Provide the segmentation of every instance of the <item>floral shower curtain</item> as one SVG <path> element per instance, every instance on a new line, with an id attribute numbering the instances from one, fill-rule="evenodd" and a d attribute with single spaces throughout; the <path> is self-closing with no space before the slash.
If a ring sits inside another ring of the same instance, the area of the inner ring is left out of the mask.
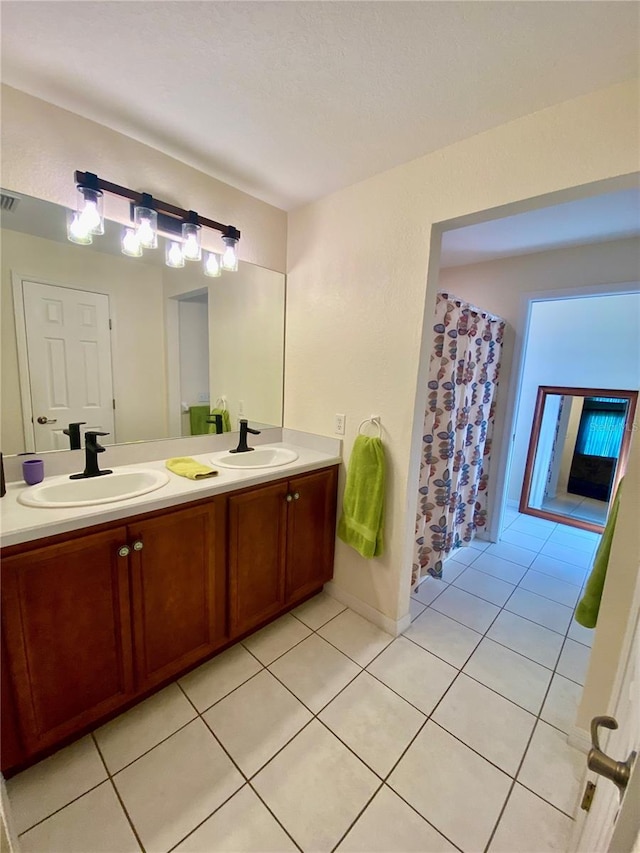
<path id="1" fill-rule="evenodd" d="M 471 541 L 477 529 L 486 526 L 487 487 L 496 395 L 505 322 L 449 294 L 438 293 L 434 329 L 434 341 L 430 364 L 427 404 L 424 423 L 412 581 L 413 587 L 426 573 L 441 578 L 443 560 L 452 549 Z"/>

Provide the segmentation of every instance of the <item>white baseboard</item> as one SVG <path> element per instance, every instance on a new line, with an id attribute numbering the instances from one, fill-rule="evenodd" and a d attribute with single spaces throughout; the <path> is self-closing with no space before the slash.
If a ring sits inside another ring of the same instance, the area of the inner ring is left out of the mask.
<path id="1" fill-rule="evenodd" d="M 325 592 L 366 619 L 394 637 L 403 633 L 410 625 L 410 614 L 408 614 L 400 620 L 393 620 L 355 596 L 346 592 L 336 585 L 334 581 L 330 581 L 324 585 Z"/>
<path id="2" fill-rule="evenodd" d="M 569 732 L 567 738 L 569 745 L 574 747 L 586 754 L 589 752 L 592 746 L 590 735 L 590 733 L 583 729 L 575 725 L 574 724 Z"/>

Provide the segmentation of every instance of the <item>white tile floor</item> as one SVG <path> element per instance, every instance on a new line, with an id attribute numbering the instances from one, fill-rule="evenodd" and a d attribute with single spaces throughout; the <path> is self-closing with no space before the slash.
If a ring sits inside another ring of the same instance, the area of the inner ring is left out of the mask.
<path id="1" fill-rule="evenodd" d="M 121 853 L 139 851 L 351 851 L 390 853 L 451 851 L 529 853 L 566 850 L 585 757 L 566 744 L 566 733 L 573 720 L 589 655 L 590 633 L 570 621 L 598 537 L 511 513 L 503 541 L 493 546 L 478 541 L 446 562 L 443 582 L 427 577 L 411 599 L 412 626 L 395 640 L 323 593 L 90 735 L 7 782 L 22 851 L 49 853 Z"/>
<path id="2" fill-rule="evenodd" d="M 605 525 L 609 504 L 607 502 L 568 493 L 563 493 L 554 498 L 546 498 L 541 505 L 543 509 L 595 523 Z"/>

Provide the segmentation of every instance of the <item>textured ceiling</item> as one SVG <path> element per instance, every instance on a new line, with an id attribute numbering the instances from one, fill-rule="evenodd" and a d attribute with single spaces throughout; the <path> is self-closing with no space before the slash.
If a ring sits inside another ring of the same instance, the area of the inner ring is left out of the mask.
<path id="1" fill-rule="evenodd" d="M 4 82 L 133 137 L 275 205 L 289 209 L 431 151 L 548 106 L 638 75 L 639 16 L 636 2 L 483 2 L 313 2 L 219 2 L 167 1 L 76 2 L 5 0 L 0 7 L 2 22 L 2 74 Z"/>

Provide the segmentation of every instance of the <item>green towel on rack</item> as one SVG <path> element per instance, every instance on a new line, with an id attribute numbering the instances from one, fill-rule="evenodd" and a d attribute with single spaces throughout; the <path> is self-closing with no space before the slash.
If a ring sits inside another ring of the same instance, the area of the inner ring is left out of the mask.
<path id="1" fill-rule="evenodd" d="M 231 424 L 229 411 L 225 408 L 212 408 L 210 414 L 211 416 L 222 415 L 223 432 L 231 432 Z M 216 433 L 215 424 L 209 424 L 209 433 Z"/>
<path id="2" fill-rule="evenodd" d="M 384 507 L 385 489 L 385 464 L 383 444 L 380 438 L 358 435 L 354 443 L 348 468 L 342 511 L 338 527 L 338 536 L 365 557 L 370 558 L 381 555 L 383 550 Z"/>
<path id="3" fill-rule="evenodd" d="M 585 589 L 583 596 L 576 609 L 575 620 L 581 625 L 587 628 L 595 628 L 597 621 L 600 605 L 610 554 L 611 545 L 618 514 L 619 500 L 624 477 L 620 481 L 605 527 Z"/>
<path id="4" fill-rule="evenodd" d="M 204 435 L 209 433 L 209 425 L 206 420 L 209 416 L 209 405 L 189 406 L 190 428 L 191 435 Z"/>

